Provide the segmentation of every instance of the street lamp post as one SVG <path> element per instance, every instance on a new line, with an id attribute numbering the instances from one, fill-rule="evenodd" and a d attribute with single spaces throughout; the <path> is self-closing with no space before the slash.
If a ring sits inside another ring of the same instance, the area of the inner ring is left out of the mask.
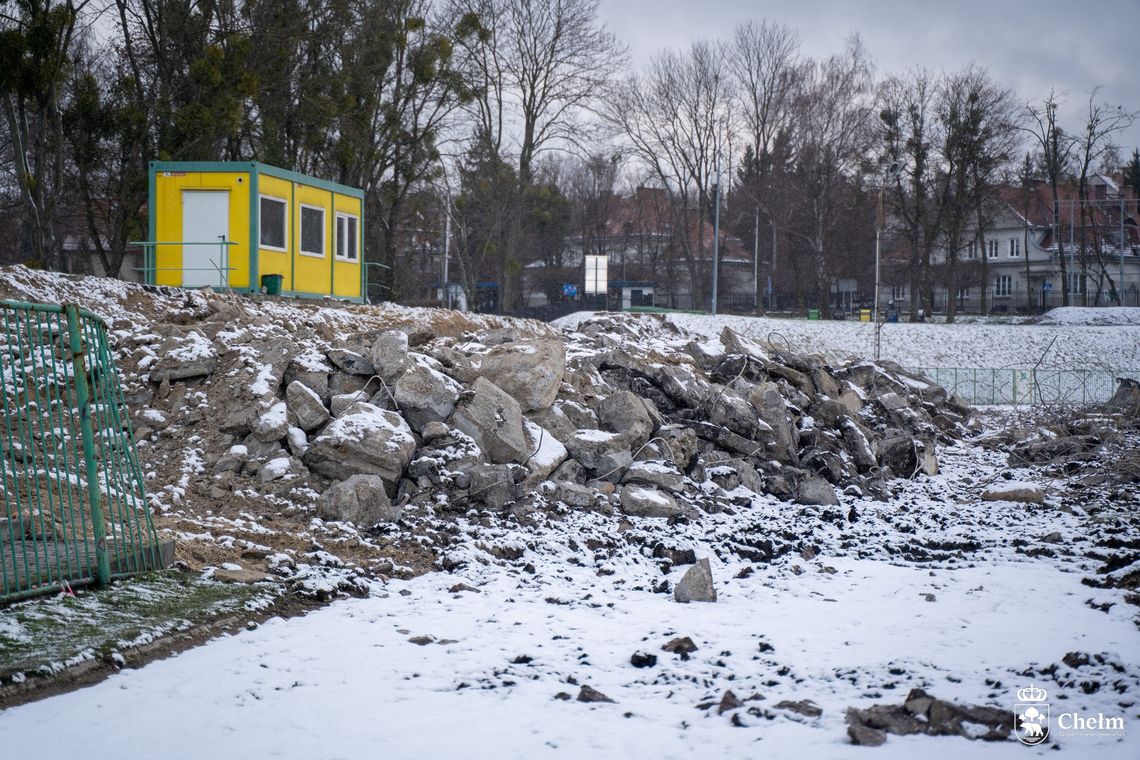
<path id="1" fill-rule="evenodd" d="M 445 300 L 446 308 L 450 309 L 452 306 L 452 297 L 449 279 L 449 255 L 451 231 L 450 197 L 448 197 L 445 209 L 445 223 L 443 257 L 443 269 L 442 276 L 445 293 Z"/>
<path id="2" fill-rule="evenodd" d="M 881 182 L 879 191 L 876 215 L 875 264 L 875 278 L 873 312 L 873 320 L 875 327 L 875 362 L 879 361 L 881 352 L 881 335 L 882 323 L 880 323 L 878 314 L 880 298 L 881 278 L 881 231 L 885 222 L 884 215 L 884 194 L 887 182 Z M 887 166 L 884 179 L 889 181 L 897 177 L 902 170 L 902 163 L 895 159 Z"/>
<path id="3" fill-rule="evenodd" d="M 758 316 L 762 311 L 760 287 L 759 264 L 759 233 L 760 211 L 759 205 L 757 205 L 755 211 L 753 266 L 753 279 L 754 311 Z"/>
<path id="4" fill-rule="evenodd" d="M 880 273 L 881 230 L 883 222 L 883 194 L 885 188 L 881 187 L 879 192 L 876 216 L 875 261 L 875 277 L 873 311 L 873 321 L 875 325 L 875 357 L 876 363 L 880 358 L 880 339 L 881 327 L 878 314 L 880 295 L 881 278 Z"/>

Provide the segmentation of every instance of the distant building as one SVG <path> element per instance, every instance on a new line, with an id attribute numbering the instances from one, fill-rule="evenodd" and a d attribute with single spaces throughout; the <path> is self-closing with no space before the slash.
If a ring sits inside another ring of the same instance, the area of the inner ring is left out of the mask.
<path id="1" fill-rule="evenodd" d="M 1027 189 L 1010 185 L 999 189 L 999 205 L 991 211 L 991 222 L 979 234 L 976 227 L 967 228 L 962 237 L 963 244 L 957 255 L 958 286 L 952 295 L 945 286 L 948 255 L 944 245 L 935 249 L 932 259 L 934 280 L 934 310 L 943 311 L 952 296 L 961 312 L 980 312 L 984 293 L 988 312 L 1035 312 L 1063 304 L 1063 289 L 1068 291 L 1070 305 L 1140 305 L 1140 237 L 1137 230 L 1137 200 L 1109 176 L 1097 175 L 1090 179 L 1085 224 L 1081 229 L 1080 200 L 1074 185 L 1060 189 L 1060 225 L 1053 229 L 1052 193 L 1048 184 L 1037 182 Z M 903 245 L 894 247 L 884 258 L 883 301 L 892 300 L 901 311 L 907 309 L 914 297 L 909 278 L 909 250 Z M 1066 278 L 1061 274 L 1061 256 L 1065 258 Z"/>

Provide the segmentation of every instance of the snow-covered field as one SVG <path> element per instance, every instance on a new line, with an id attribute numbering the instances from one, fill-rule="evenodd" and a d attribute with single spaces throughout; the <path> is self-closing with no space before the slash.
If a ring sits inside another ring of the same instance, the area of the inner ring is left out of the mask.
<path id="1" fill-rule="evenodd" d="M 885 325 L 881 332 L 881 357 L 911 368 L 1003 368 L 1031 368 L 1040 362 L 1042 366 L 1074 369 L 1122 371 L 1140 369 L 1140 317 L 1130 324 L 1110 326 L 1075 324 L 1079 315 L 1061 316 L 1055 325 L 894 323 Z M 819 353 L 835 362 L 851 357 L 874 357 L 874 324 L 848 320 L 836 321 L 677 314 L 666 315 L 669 321 L 689 331 L 715 338 L 726 325 L 741 334 L 757 340 L 785 343 L 797 352 Z M 594 313 L 582 312 L 557 320 L 557 324 L 570 329 Z M 1097 312 L 1101 309 L 1071 309 L 1063 311 Z M 1118 309 L 1129 314 L 1140 309 Z"/>
<path id="2" fill-rule="evenodd" d="M 647 519 L 631 524 L 619 516 L 577 511 L 479 526 L 462 518 L 447 562 L 459 569 L 376 586 L 369 598 L 342 601 L 298 619 L 276 620 L 137 671 L 125 671 L 96 686 L 0 713 L 0 742 L 6 757 L 142 756 L 161 746 L 164 757 L 411 758 L 649 757 L 893 758 L 1136 757 L 1140 754 L 1140 643 L 1134 606 L 1122 602 L 1123 591 L 1091 588 L 1081 583 L 1100 564 L 1086 557 L 1119 529 L 1111 511 L 1090 520 L 1062 483 L 1054 483 L 1045 506 L 978 501 L 979 486 L 1003 470 L 1004 455 L 963 445 L 944 450 L 942 474 L 905 483 L 887 503 L 845 495 L 840 509 L 794 506 L 761 495 L 735 513 L 709 515 L 698 524 Z M 1016 691 L 1032 682 L 1049 690 L 1053 710 L 1126 717 L 1126 732 L 1054 737 L 1046 748 L 945 737 L 891 735 L 880 748 L 853 747 L 846 738 L 845 708 L 900 703 L 914 686 L 951 701 L 1013 709 Z M 710 557 L 720 599 L 715 604 L 679 604 L 653 587 L 680 578 L 684 565 L 662 568 L 658 545 Z M 663 643 L 688 635 L 699 648 L 686 661 L 661 649 Z M 823 712 L 808 718 L 775 705 L 808 698 Z M 614 703 L 582 703 L 575 699 L 582 684 L 599 690 Z M 658 656 L 655 666 L 635 669 L 629 658 L 638 651 Z M 728 689 L 744 704 L 721 714 L 716 707 Z M 745 560 L 749 545 L 776 555 L 771 561 Z M 1125 493 L 1114 509 L 1136 511 L 1136 494 Z M 1071 651 L 1090 655 L 1088 664 L 1062 662 Z M 99 730 L 60 730 L 60 722 Z M 1013 473 L 1042 482 L 1040 472 Z"/>
<path id="3" fill-rule="evenodd" d="M 1140 308 L 1134 307 L 1059 307 L 1046 312 L 1036 323 L 1040 325 L 1070 325 L 1093 326 L 1140 326 Z"/>

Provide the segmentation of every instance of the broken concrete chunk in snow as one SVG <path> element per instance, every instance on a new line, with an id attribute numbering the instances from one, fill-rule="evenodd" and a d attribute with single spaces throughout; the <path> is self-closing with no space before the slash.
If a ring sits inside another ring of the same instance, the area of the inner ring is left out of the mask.
<path id="1" fill-rule="evenodd" d="M 590 703 L 614 703 L 614 700 L 610 698 L 601 692 L 587 685 L 582 685 L 576 701 Z"/>
<path id="2" fill-rule="evenodd" d="M 286 456 L 281 456 L 270 460 L 263 465 L 259 470 L 258 475 L 261 482 L 266 483 L 282 478 L 290 471 L 291 465 L 291 459 Z"/>
<path id="3" fill-rule="evenodd" d="M 637 461 L 630 464 L 623 475 L 622 482 L 656 487 L 674 493 L 683 492 L 685 485 L 684 475 L 672 464 L 664 461 Z"/>
<path id="4" fill-rule="evenodd" d="M 717 597 L 710 565 L 708 558 L 703 558 L 689 568 L 675 588 L 674 593 L 675 600 L 682 603 L 697 602 L 717 602 Z"/>
<path id="5" fill-rule="evenodd" d="M 1046 493 L 1041 486 L 1035 483 L 1020 481 L 1000 481 L 991 484 L 985 488 L 982 494 L 983 501 L 1005 501 L 1042 504 Z"/>
<path id="6" fill-rule="evenodd" d="M 278 441 L 285 437 L 288 431 L 287 410 L 285 402 L 281 401 L 275 401 L 261 414 L 253 428 L 252 433 L 258 439 L 265 442 Z"/>
<path id="7" fill-rule="evenodd" d="M 839 502 L 834 487 L 826 480 L 820 477 L 810 477 L 801 482 L 796 490 L 796 501 L 802 504 L 828 506 L 837 506 Z"/>
<path id="8" fill-rule="evenodd" d="M 218 355 L 212 343 L 200 333 L 192 330 L 184 336 L 167 338 L 158 348 L 158 360 L 150 374 L 151 382 L 158 383 L 207 376 L 214 372 L 218 365 Z"/>
<path id="9" fill-rule="evenodd" d="M 452 413 L 462 388 L 451 378 L 438 371 L 422 365 L 417 365 L 405 370 L 394 385 L 394 396 L 396 404 L 405 418 L 413 429 L 422 431 L 426 425 L 433 422 L 441 423 L 447 420 Z"/>
<path id="10" fill-rule="evenodd" d="M 863 709 L 849 708 L 845 716 L 849 726 L 848 733 L 853 743 L 876 747 L 886 741 L 886 734 L 904 735 L 923 734 L 934 736 L 958 736 L 989 741 L 1008 740 L 1014 727 L 1015 715 L 1007 709 L 985 706 L 961 705 L 933 697 L 916 687 L 909 692 L 902 705 L 880 704 Z"/>
<path id="11" fill-rule="evenodd" d="M 528 420 L 524 420 L 524 425 L 529 443 L 530 455 L 525 464 L 529 472 L 527 482 L 534 485 L 548 478 L 568 457 L 568 450 L 551 432 Z"/>
<path id="12" fill-rule="evenodd" d="M 560 340 L 529 339 L 495 346 L 490 352 L 481 358 L 478 373 L 516 399 L 524 412 L 548 408 L 556 398 L 561 385 L 566 363 L 566 347 Z"/>
<path id="13" fill-rule="evenodd" d="M 622 488 L 620 498 L 621 508 L 624 513 L 633 516 L 663 518 L 673 517 L 681 513 L 681 509 L 673 497 L 667 493 L 650 488 L 645 488 L 633 485 L 628 485 Z"/>
<path id="14" fill-rule="evenodd" d="M 764 382 L 755 386 L 749 393 L 748 399 L 761 418 L 773 431 L 774 437 L 771 454 L 777 461 L 794 464 L 798 462 L 796 439 L 793 429 L 788 419 L 787 404 L 780 392 L 779 386 L 771 382 Z"/>
<path id="15" fill-rule="evenodd" d="M 842 437 L 848 451 L 851 455 L 859 472 L 864 473 L 872 469 L 878 464 L 873 450 L 864 432 L 852 418 L 845 415 L 839 418 L 839 426 L 842 432 Z"/>
<path id="16" fill-rule="evenodd" d="M 737 333 L 725 325 L 720 334 L 720 340 L 727 354 L 738 354 L 751 357 L 765 363 L 771 360 L 769 353 L 758 343 Z"/>
<path id="17" fill-rule="evenodd" d="M 475 381 L 471 390 L 461 395 L 447 423 L 471 437 L 492 463 L 524 462 L 530 455 L 524 430 L 522 413 L 518 401 L 484 377 L 479 377 Z"/>
<path id="18" fill-rule="evenodd" d="M 314 392 L 323 402 L 327 402 L 330 396 L 329 383 L 329 376 L 334 370 L 322 354 L 311 350 L 304 351 L 293 357 L 288 364 L 284 377 L 286 383 L 298 382 Z"/>
<path id="19" fill-rule="evenodd" d="M 360 402 L 346 409 L 342 416 L 332 421 L 311 444 L 304 458 L 305 464 L 311 469 L 329 478 L 346 479 L 356 474 L 380 475 L 391 488 L 395 486 L 411 458 L 416 446 L 414 435 L 402 417 L 394 412 L 382 410 L 371 404 Z"/>
<path id="20" fill-rule="evenodd" d="M 391 504 L 382 478 L 376 475 L 357 474 L 330 487 L 322 494 L 317 503 L 318 514 L 325 520 L 351 522 L 361 527 L 370 527 L 379 523 L 388 523 L 398 521 L 402 514 L 402 508 Z"/>
<path id="21" fill-rule="evenodd" d="M 639 397 L 628 391 L 621 391 L 611 394 L 597 404 L 595 410 L 600 424 L 607 430 L 622 436 L 627 448 L 637 448 L 646 442 L 654 431 L 653 422 L 646 408 Z"/>
<path id="22" fill-rule="evenodd" d="M 304 431 L 299 428 L 294 426 L 289 426 L 286 438 L 286 443 L 291 453 L 298 458 L 302 457 L 308 448 L 308 441 Z"/>
<path id="23" fill-rule="evenodd" d="M 406 369 L 409 363 L 408 352 L 409 341 L 407 333 L 397 330 L 388 330 L 377 335 L 372 344 L 370 358 L 375 371 L 385 382 L 390 384 L 398 378 Z"/>
<path id="24" fill-rule="evenodd" d="M 602 468 L 613 461 L 614 456 L 622 453 L 632 461 L 626 440 L 621 434 L 599 430 L 578 430 L 564 443 L 570 455 L 584 467 L 595 472 L 603 472 Z"/>
<path id="25" fill-rule="evenodd" d="M 296 380 L 289 383 L 286 389 L 286 399 L 289 409 L 296 418 L 298 427 L 307 432 L 312 432 L 329 421 L 330 416 L 319 395 L 301 382 Z"/>
<path id="26" fill-rule="evenodd" d="M 369 377 L 377 373 L 370 360 L 358 352 L 343 348 L 335 348 L 329 350 L 327 354 L 330 361 L 340 370 L 349 374 Z"/>
<path id="27" fill-rule="evenodd" d="M 236 565 L 232 567 L 222 567 L 214 570 L 211 576 L 213 580 L 225 583 L 252 584 L 273 579 L 272 577 L 262 572 L 256 570 L 244 568 Z"/>

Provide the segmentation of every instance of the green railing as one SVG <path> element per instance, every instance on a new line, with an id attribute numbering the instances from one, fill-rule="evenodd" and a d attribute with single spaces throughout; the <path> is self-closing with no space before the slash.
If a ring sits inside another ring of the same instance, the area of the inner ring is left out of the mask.
<path id="1" fill-rule="evenodd" d="M 1118 377 L 1140 378 L 1140 371 L 1134 370 L 1067 369 L 1042 367 L 1038 368 L 924 368 L 916 370 L 966 403 L 974 405 L 1064 404 L 1071 405 L 1087 405 L 1109 401 L 1116 390 Z"/>
<path id="2" fill-rule="evenodd" d="M 79 307 L 0 301 L 0 405 L 4 417 L 0 440 L 0 603 L 58 589 L 89 584 L 106 585 L 111 578 L 163 566 L 162 558 L 145 493 L 142 471 L 138 461 L 120 381 L 103 321 Z"/>
<path id="3" fill-rule="evenodd" d="M 236 246 L 236 242 L 223 240 L 208 242 L 169 241 L 131 241 L 127 245 L 143 249 L 143 266 L 135 269 L 143 274 L 144 282 L 157 285 L 157 273 L 161 271 L 194 272 L 209 272 L 217 275 L 217 286 L 221 291 L 229 288 L 229 273 L 237 269 L 229 265 L 229 248 Z M 218 249 L 218 260 L 210 259 L 210 266 L 193 268 L 183 267 L 157 267 L 157 248 L 160 246 L 201 247 Z M 200 287 L 208 283 L 201 283 L 191 287 Z"/>

